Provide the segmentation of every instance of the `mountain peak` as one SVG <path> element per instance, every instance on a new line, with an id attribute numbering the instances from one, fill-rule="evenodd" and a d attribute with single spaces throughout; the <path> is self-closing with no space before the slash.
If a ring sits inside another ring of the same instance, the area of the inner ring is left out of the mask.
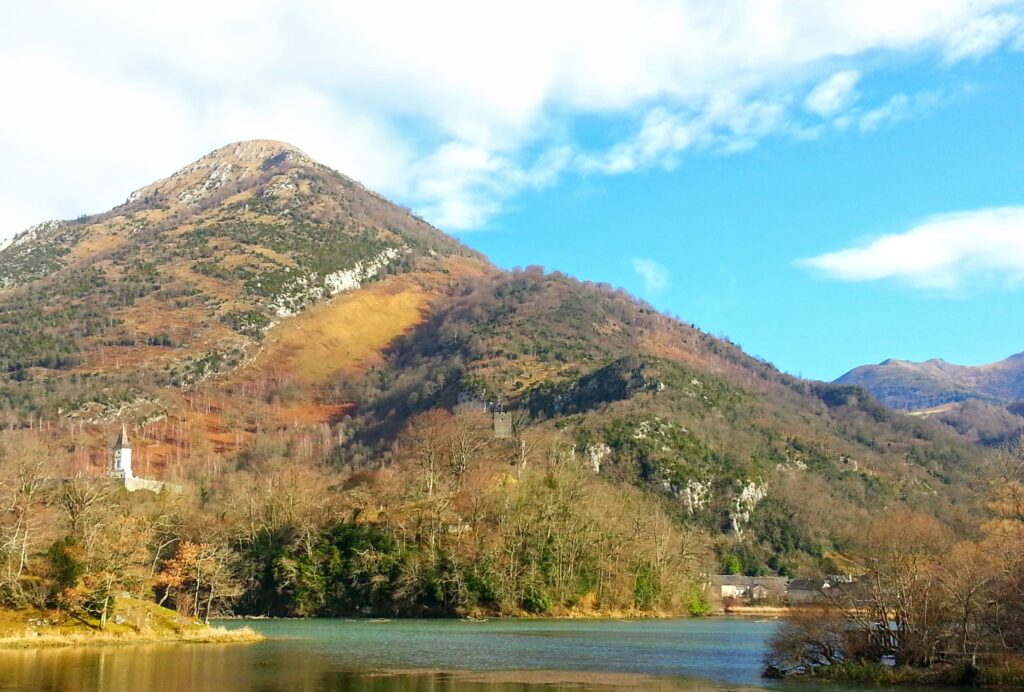
<path id="1" fill-rule="evenodd" d="M 194 166 L 204 162 L 246 163 L 263 165 L 269 161 L 278 159 L 282 161 L 299 159 L 309 162 L 313 162 L 302 150 L 295 146 L 281 141 L 260 139 L 235 142 L 221 147 L 204 156 L 192 165 Z"/>
<path id="2" fill-rule="evenodd" d="M 197 205 L 227 183 L 259 175 L 288 163 L 296 163 L 314 166 L 318 164 L 300 149 L 294 146 L 280 141 L 258 139 L 237 142 L 218 148 L 179 170 L 169 177 L 135 191 L 128 197 L 126 204 L 147 200 L 190 206 Z"/>
<path id="3" fill-rule="evenodd" d="M 56 222 L 35 226 L 0 247 L 0 292 L 50 276 L 69 265 L 94 266 L 116 257 L 127 263 L 141 256 L 159 270 L 164 265 L 175 281 L 207 286 L 211 278 L 237 286 L 246 300 L 273 302 L 278 312 L 286 311 L 282 304 L 298 297 L 303 306 L 320 296 L 366 280 L 369 275 L 383 271 L 385 264 L 412 263 L 424 255 L 433 266 L 450 254 L 483 259 L 437 229 L 342 174 L 313 160 L 299 148 L 284 142 L 263 139 L 234 142 L 211 151 L 168 176 L 131 193 L 126 202 L 111 210 L 66 222 Z M 186 265 L 177 264 L 183 257 L 189 259 Z"/>

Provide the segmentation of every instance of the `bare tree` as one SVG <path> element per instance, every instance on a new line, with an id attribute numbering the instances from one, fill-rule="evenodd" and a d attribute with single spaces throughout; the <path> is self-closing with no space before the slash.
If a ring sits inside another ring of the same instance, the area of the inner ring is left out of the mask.
<path id="1" fill-rule="evenodd" d="M 466 477 L 474 463 L 479 463 L 481 456 L 487 451 L 491 439 L 487 416 L 478 412 L 464 412 L 453 416 L 447 438 L 449 464 L 455 481 L 456 490 L 461 489 Z"/>
<path id="2" fill-rule="evenodd" d="M 400 458 L 407 459 L 415 466 L 422 480 L 422 486 L 428 498 L 433 497 L 446 466 L 445 459 L 450 447 L 449 441 L 453 417 L 449 412 L 434 409 L 414 417 L 409 423 L 399 440 Z"/>
<path id="3" fill-rule="evenodd" d="M 47 473 L 52 462 L 48 448 L 36 438 L 17 433 L 7 433 L 0 444 L 0 571 L 0 600 L 17 601 L 21 596 L 21 580 L 27 569 L 30 557 L 45 540 L 47 503 L 44 496 L 48 485 Z"/>

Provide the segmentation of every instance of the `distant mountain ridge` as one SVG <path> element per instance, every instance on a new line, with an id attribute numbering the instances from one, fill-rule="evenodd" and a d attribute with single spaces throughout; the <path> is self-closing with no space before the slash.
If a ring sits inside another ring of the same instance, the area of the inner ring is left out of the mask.
<path id="1" fill-rule="evenodd" d="M 881 402 L 893 408 L 908 410 L 922 410 L 969 399 L 975 399 L 992 404 L 1005 406 L 1024 399 L 1024 351 L 994 363 L 977 366 L 956 365 L 940 359 L 932 359 L 921 363 L 890 358 L 877 365 L 866 365 L 855 368 L 836 380 L 837 384 L 849 384 L 864 387 Z"/>

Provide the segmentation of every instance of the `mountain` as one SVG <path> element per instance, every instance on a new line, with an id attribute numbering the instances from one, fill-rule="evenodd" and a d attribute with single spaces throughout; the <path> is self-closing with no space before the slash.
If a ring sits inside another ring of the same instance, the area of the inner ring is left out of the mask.
<path id="1" fill-rule="evenodd" d="M 508 272 L 410 213 L 282 142 L 258 141 L 228 145 L 134 194 L 111 212 L 34 226 L 0 250 L 0 409 L 8 427 L 42 434 L 72 470 L 93 474 L 106 465 L 111 432 L 122 418 L 130 423 L 138 473 L 192 481 L 212 493 L 234 473 L 247 474 L 283 459 L 295 464 L 322 463 L 350 474 L 346 489 L 383 482 L 381 472 L 400 462 L 414 437 L 431 465 L 434 456 L 418 422 L 432 412 L 455 412 L 455 424 L 502 409 L 512 416 L 521 446 L 493 452 L 511 464 L 581 464 L 610 485 L 639 487 L 650 508 L 663 507 L 679 524 L 699 526 L 719 536 L 721 551 L 739 555 L 746 571 L 811 572 L 836 568 L 852 533 L 878 508 L 904 504 L 959 525 L 967 511 L 980 450 L 940 425 L 885 409 L 861 387 L 799 380 L 745 354 L 738 346 L 664 315 L 620 290 L 533 267 Z M 451 526 L 469 526 L 470 498 L 462 486 Z"/>
<path id="2" fill-rule="evenodd" d="M 840 377 L 836 383 L 863 387 L 884 404 L 893 408 L 912 411 L 918 416 L 928 418 L 948 426 L 970 441 L 988 446 L 999 446 L 1019 440 L 1024 432 L 1024 352 L 997 362 L 980 366 L 962 366 L 935 359 L 920 363 L 891 359 L 879 364 L 858 367 Z"/>
<path id="3" fill-rule="evenodd" d="M 357 288 L 371 279 L 418 269 L 441 272 L 460 259 L 475 267 L 486 263 L 475 253 L 353 181 L 313 161 L 296 148 L 276 142 L 256 141 L 229 145 L 206 156 L 168 178 L 134 192 L 124 204 L 106 213 L 39 225 L 15 237 L 0 253 L 0 370 L 27 384 L 0 392 L 9 405 L 43 414 L 83 414 L 83 404 L 92 403 L 90 417 L 115 415 L 136 397 L 141 372 L 151 385 L 187 386 L 244 360 L 253 344 L 282 320 L 330 296 Z M 82 383 L 89 379 L 106 383 L 112 389 L 98 402 L 87 402 Z M 44 385 L 60 378 L 66 385 L 57 397 Z"/>
<path id="4" fill-rule="evenodd" d="M 952 364 L 940 359 L 934 359 L 921 363 L 892 359 L 887 360 L 877 365 L 868 365 L 857 367 L 837 379 L 836 383 L 862 386 L 889 407 L 910 410 L 922 410 L 970 398 L 1004 406 L 1024 398 L 1024 352 L 997 362 L 979 366 L 965 366 Z"/>

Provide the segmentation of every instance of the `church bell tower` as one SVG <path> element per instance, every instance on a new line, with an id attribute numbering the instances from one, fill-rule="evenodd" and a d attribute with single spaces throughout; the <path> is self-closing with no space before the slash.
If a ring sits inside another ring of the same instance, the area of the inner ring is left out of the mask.
<path id="1" fill-rule="evenodd" d="M 121 431 L 113 447 L 113 461 L 111 471 L 111 475 L 128 479 L 133 478 L 132 467 L 132 451 L 124 422 L 122 421 Z"/>

